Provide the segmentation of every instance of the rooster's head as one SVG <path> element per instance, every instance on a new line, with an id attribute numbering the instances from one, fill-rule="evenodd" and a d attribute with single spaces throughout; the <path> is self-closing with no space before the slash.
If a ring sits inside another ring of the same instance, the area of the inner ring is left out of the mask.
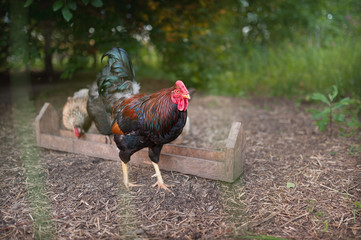
<path id="1" fill-rule="evenodd" d="M 188 105 L 188 101 L 190 98 L 189 92 L 188 91 L 184 83 L 180 80 L 178 80 L 175 84 L 171 93 L 171 98 L 174 103 L 178 105 L 178 110 L 180 111 L 184 111 L 186 110 Z"/>

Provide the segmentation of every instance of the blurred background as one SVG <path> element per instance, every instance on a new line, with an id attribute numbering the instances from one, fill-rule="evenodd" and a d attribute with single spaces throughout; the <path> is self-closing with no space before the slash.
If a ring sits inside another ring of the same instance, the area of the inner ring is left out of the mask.
<path id="1" fill-rule="evenodd" d="M 277 0 L 270 1 L 252 0 L 187 0 L 177 1 L 155 0 L 140 1 L 128 0 L 111 1 L 107 0 L 52 0 L 48 1 L 32 0 L 0 0 L 1 9 L 0 28 L 0 63 L 1 81 L 5 84 L 9 81 L 12 72 L 27 72 L 32 85 L 69 83 L 72 91 L 90 84 L 95 80 L 97 72 L 104 66 L 106 62 L 101 63 L 101 55 L 113 47 L 122 47 L 131 55 L 136 74 L 136 78 L 144 87 L 144 82 L 184 80 L 189 86 L 210 94 L 236 96 L 254 95 L 301 97 L 316 91 L 324 92 L 334 84 L 338 87 L 340 95 L 361 98 L 361 0 L 301 0 L 297 1 Z"/>

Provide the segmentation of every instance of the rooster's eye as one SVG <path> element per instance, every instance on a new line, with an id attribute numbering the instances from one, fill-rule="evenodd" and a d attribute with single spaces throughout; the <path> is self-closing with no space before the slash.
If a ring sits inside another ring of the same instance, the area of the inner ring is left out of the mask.
<path id="1" fill-rule="evenodd" d="M 179 94 L 179 90 L 175 90 L 176 93 Z"/>

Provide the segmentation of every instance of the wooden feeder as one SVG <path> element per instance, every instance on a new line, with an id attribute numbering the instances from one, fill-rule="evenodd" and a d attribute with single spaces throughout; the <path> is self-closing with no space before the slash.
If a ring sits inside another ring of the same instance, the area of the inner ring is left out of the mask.
<path id="1" fill-rule="evenodd" d="M 245 140 L 242 126 L 240 122 L 234 122 L 231 127 L 225 146 L 222 150 L 211 150 L 182 145 L 170 144 L 164 145 L 160 156 L 159 168 L 169 171 L 174 171 L 194 175 L 205 178 L 229 182 L 233 182 L 243 173 Z M 89 133 L 85 134 L 78 140 L 71 131 L 60 128 L 60 120 L 58 112 L 54 109 L 50 103 L 45 103 L 35 121 L 37 144 L 41 147 L 61 151 L 69 152 L 107 159 L 120 161 L 115 143 L 110 144 L 106 144 L 104 135 Z M 132 155 L 130 163 L 138 165 L 151 164 L 148 154 L 148 149 L 143 149 Z"/>

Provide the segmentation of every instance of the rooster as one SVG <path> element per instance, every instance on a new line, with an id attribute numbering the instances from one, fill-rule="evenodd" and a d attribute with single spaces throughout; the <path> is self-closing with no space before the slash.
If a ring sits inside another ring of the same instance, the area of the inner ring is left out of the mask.
<path id="1" fill-rule="evenodd" d="M 108 57 L 108 60 L 107 64 L 99 74 L 96 81 L 92 85 L 89 92 L 89 99 L 87 103 L 87 110 L 91 120 L 94 122 L 96 127 L 101 134 L 111 136 L 111 113 L 115 102 L 129 97 L 135 94 L 139 93 L 140 88 L 139 84 L 135 81 L 135 75 L 132 63 L 126 51 L 121 48 L 114 48 L 102 55 L 101 61 L 104 57 Z"/>
<path id="2" fill-rule="evenodd" d="M 129 183 L 128 176 L 127 164 L 134 153 L 146 147 L 149 147 L 149 156 L 152 162 L 157 180 L 153 187 L 158 186 L 158 191 L 160 188 L 172 192 L 164 182 L 160 171 L 158 165 L 160 153 L 164 144 L 168 143 L 176 139 L 180 135 L 187 120 L 187 108 L 190 97 L 188 90 L 182 81 L 178 80 L 173 87 L 164 89 L 150 95 L 142 94 L 137 94 L 125 99 L 121 99 L 114 104 L 113 111 L 114 120 L 110 131 L 114 134 L 114 140 L 117 146 L 122 165 L 124 186 L 127 188 L 138 185 Z"/>
<path id="3" fill-rule="evenodd" d="M 74 132 L 74 133 L 77 138 L 80 138 L 84 132 L 88 131 L 91 125 L 91 121 L 88 115 L 87 110 L 88 93 L 89 89 L 82 89 L 74 93 L 73 97 L 68 97 L 67 101 L 63 108 L 62 115 L 62 119 L 64 127 Z"/>

